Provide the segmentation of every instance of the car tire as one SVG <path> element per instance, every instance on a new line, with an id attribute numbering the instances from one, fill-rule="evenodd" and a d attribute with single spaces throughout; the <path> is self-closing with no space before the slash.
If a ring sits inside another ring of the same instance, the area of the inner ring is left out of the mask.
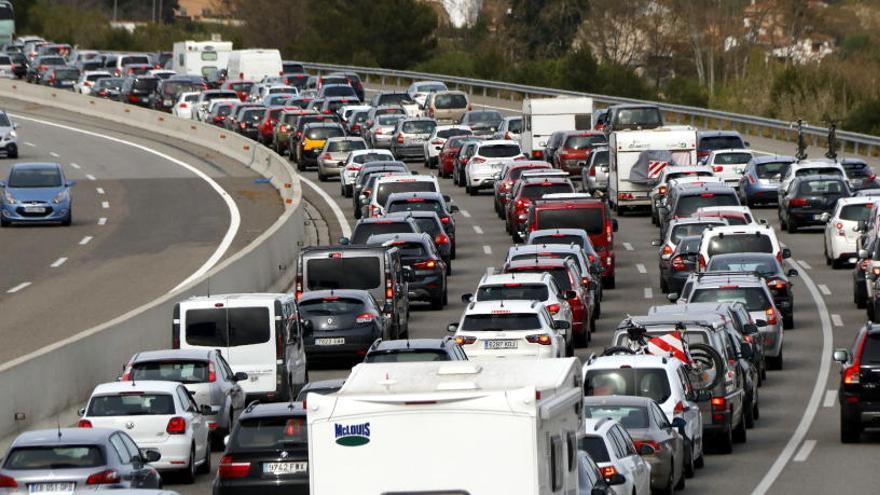
<path id="1" fill-rule="evenodd" d="M 694 460 L 694 467 L 698 469 L 702 469 L 704 466 L 704 452 L 703 454 L 702 450 L 700 456 L 695 459 Z"/>
<path id="2" fill-rule="evenodd" d="M 783 328 L 787 330 L 790 329 L 794 328 L 794 325 L 793 314 L 783 315 Z"/>
<path id="3" fill-rule="evenodd" d="M 754 411 L 754 405 L 755 399 L 753 396 L 749 401 L 747 405 L 744 406 L 743 418 L 742 422 L 746 429 L 750 429 L 754 428 L 755 424 Z"/>
<path id="4" fill-rule="evenodd" d="M 792 234 L 796 233 L 798 231 L 798 227 L 795 221 L 790 219 L 787 223 L 787 231 Z"/>
<path id="5" fill-rule="evenodd" d="M 783 354 L 781 350 L 779 356 L 773 357 L 766 357 L 767 364 L 771 370 L 783 370 Z"/>
<path id="6" fill-rule="evenodd" d="M 858 443 L 860 440 L 862 429 L 862 425 L 858 422 L 849 420 L 845 417 L 845 413 L 843 409 L 841 409 L 840 418 L 840 438 L 842 443 Z"/>
<path id="7" fill-rule="evenodd" d="M 745 443 L 747 440 L 747 428 L 745 416 L 745 412 L 744 410 L 741 418 L 739 423 L 733 431 L 732 433 L 733 437 L 733 441 L 736 443 Z"/>
<path id="8" fill-rule="evenodd" d="M 189 457 L 189 462 L 186 468 L 185 468 L 180 471 L 181 477 L 181 482 L 184 484 L 193 484 L 195 480 L 197 467 L 195 465 L 195 444 L 191 445 L 191 449 Z"/>
<path id="9" fill-rule="evenodd" d="M 756 420 L 760 419 L 760 407 L 759 409 L 760 400 L 757 400 L 753 402 L 752 412 L 752 416 L 754 420 Z"/>
<path id="10" fill-rule="evenodd" d="M 677 491 L 684 490 L 686 485 L 686 476 L 685 476 L 683 467 L 682 466 L 681 474 L 679 479 L 677 483 L 675 484 L 674 489 Z M 673 470 L 675 466 L 674 461 L 672 465 Z"/>
<path id="11" fill-rule="evenodd" d="M 574 346 L 577 348 L 583 348 L 588 346 L 590 341 L 590 334 L 586 328 L 585 331 L 580 334 L 573 334 L 574 340 Z"/>
<path id="12" fill-rule="evenodd" d="M 833 269 L 839 269 L 843 268 L 844 264 L 843 260 L 837 259 L 830 259 L 830 264 Z"/>
<path id="13" fill-rule="evenodd" d="M 328 178 L 327 176 L 320 171 L 320 167 L 318 171 L 318 176 L 319 182 L 327 182 Z"/>
<path id="14" fill-rule="evenodd" d="M 447 261 L 446 266 L 446 274 L 447 276 L 451 276 L 452 274 L 452 265 L 451 261 Z"/>
<path id="15" fill-rule="evenodd" d="M 574 357 L 575 355 L 575 348 L 574 344 L 573 339 L 568 339 L 566 342 L 566 351 L 565 353 L 566 357 Z"/>
<path id="16" fill-rule="evenodd" d="M 666 495 L 672 495 L 674 488 L 674 458 L 670 458 L 671 462 L 669 475 L 664 486 L 656 490 L 652 489 L 651 492 L 653 494 Z"/>
<path id="17" fill-rule="evenodd" d="M 206 451 L 205 456 L 204 462 L 197 468 L 197 474 L 209 474 L 211 471 L 211 455 L 210 442 L 204 451 Z"/>
<path id="18" fill-rule="evenodd" d="M 9 227 L 11 224 L 11 222 L 7 220 L 1 219 L 0 220 L 0 227 L 4 227 L 2 228 Z"/>
<path id="19" fill-rule="evenodd" d="M 431 309 L 436 310 L 442 310 L 443 308 L 443 294 L 439 294 L 431 298 L 430 304 L 431 302 Z"/>
<path id="20" fill-rule="evenodd" d="M 668 284 L 667 283 L 665 279 L 661 276 L 660 281 L 660 287 L 661 293 L 665 294 L 669 292 Z"/>
<path id="21" fill-rule="evenodd" d="M 615 289 L 616 285 L 616 276 L 612 275 L 607 277 L 602 277 L 602 282 L 604 290 L 605 289 Z"/>
<path id="22" fill-rule="evenodd" d="M 788 225 L 782 217 L 780 213 L 779 217 L 780 227 L 782 230 L 786 230 L 788 229 Z"/>
<path id="23" fill-rule="evenodd" d="M 472 196 L 476 196 L 478 191 L 476 188 L 469 185 L 466 185 L 466 193 Z"/>
<path id="24" fill-rule="evenodd" d="M 594 318 L 593 316 L 590 321 L 589 328 L 590 334 L 592 334 L 596 332 L 596 318 L 594 314 Z M 591 341 L 591 336 L 590 339 Z"/>
<path id="25" fill-rule="evenodd" d="M 718 449 L 719 453 L 724 454 L 731 454 L 733 450 L 733 439 L 732 428 L 728 426 L 725 431 L 721 433 L 718 439 Z"/>
<path id="26" fill-rule="evenodd" d="M 693 443 L 689 440 L 685 439 L 685 443 L 684 456 L 685 458 L 683 462 L 683 477 L 689 478 L 693 478 L 695 475 L 695 460 L 693 456 Z"/>
<path id="27" fill-rule="evenodd" d="M 11 145 L 7 147 L 7 157 L 11 159 L 17 159 L 19 156 L 18 150 L 17 146 L 13 145 Z"/>
<path id="28" fill-rule="evenodd" d="M 72 223 L 72 210 L 70 210 L 65 218 L 61 221 L 61 225 L 64 226 L 70 226 Z"/>

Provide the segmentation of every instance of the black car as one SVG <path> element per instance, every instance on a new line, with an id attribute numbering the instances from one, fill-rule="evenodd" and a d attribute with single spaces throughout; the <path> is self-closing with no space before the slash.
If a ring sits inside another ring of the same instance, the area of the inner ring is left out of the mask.
<path id="1" fill-rule="evenodd" d="M 794 269 L 785 270 L 772 253 L 745 253 L 717 254 L 711 257 L 705 271 L 710 272 L 716 271 L 733 272 L 756 272 L 765 279 L 776 306 L 783 315 L 783 325 L 785 329 L 793 329 L 793 297 L 791 277 L 798 276 L 798 271 Z"/>
<path id="2" fill-rule="evenodd" d="M 865 426 L 876 426 L 880 417 L 880 325 L 869 322 L 857 332 L 852 346 L 848 349 L 835 349 L 832 357 L 841 364 L 841 378 L 838 396 L 840 407 L 840 437 L 842 443 L 854 443 L 860 440 L 861 433 Z"/>
<path id="3" fill-rule="evenodd" d="M 27 58 L 23 53 L 19 52 L 7 52 L 6 55 L 9 56 L 11 62 L 13 66 L 13 75 L 17 78 L 24 78 L 27 73 L 28 67 L 28 62 Z"/>
<path id="4" fill-rule="evenodd" d="M 686 183 L 674 185 L 670 188 L 665 199 L 658 205 L 658 214 L 661 231 L 661 235 L 665 236 L 666 230 L 670 221 L 676 218 L 690 217 L 700 208 L 707 207 L 736 206 L 740 205 L 738 196 L 735 190 L 726 184 L 709 182 L 701 184 L 695 183 Z"/>
<path id="5" fill-rule="evenodd" d="M 689 275 L 695 271 L 697 267 L 697 259 L 699 255 L 699 250 L 702 238 L 701 236 L 686 236 L 680 238 L 676 246 L 669 257 L 660 257 L 659 265 L 660 273 L 660 288 L 663 293 L 681 293 L 683 287 Z"/>
<path id="6" fill-rule="evenodd" d="M 46 71 L 40 83 L 51 87 L 72 90 L 79 79 L 80 75 L 80 71 L 76 67 L 70 66 L 57 66 L 51 68 Z"/>
<path id="7" fill-rule="evenodd" d="M 853 301 L 857 308 L 862 309 L 866 308 L 867 304 L 867 285 L 869 275 L 868 272 L 871 266 L 874 255 L 878 250 L 878 238 L 872 235 L 866 238 L 862 247 L 858 253 L 858 259 L 854 265 L 852 273 L 853 283 Z"/>
<path id="8" fill-rule="evenodd" d="M 48 55 L 46 56 L 40 56 L 33 59 L 27 69 L 25 76 L 27 82 L 32 83 L 39 83 L 42 78 L 50 67 L 63 66 L 68 65 L 64 57 Z"/>
<path id="9" fill-rule="evenodd" d="M 857 191 L 878 188 L 880 184 L 877 180 L 876 174 L 866 162 L 860 159 L 846 158 L 841 161 L 844 170 L 852 190 Z"/>
<path id="10" fill-rule="evenodd" d="M 369 349 L 364 361 L 369 363 L 376 362 L 384 363 L 391 362 L 451 361 L 468 360 L 466 354 L 454 340 L 452 335 L 437 339 L 378 340 Z"/>
<path id="11" fill-rule="evenodd" d="M 373 246 L 392 246 L 400 249 L 401 262 L 404 267 L 408 267 L 411 271 L 408 282 L 408 295 L 410 300 L 414 300 L 430 302 L 432 309 L 442 309 L 447 304 L 448 298 L 446 268 L 445 263 L 436 248 L 430 235 L 421 233 L 382 234 L 370 236 L 365 244 Z"/>
<path id="12" fill-rule="evenodd" d="M 118 99 L 124 102 L 146 107 L 151 107 L 154 93 L 160 81 L 159 77 L 146 75 L 139 76 L 130 76 L 125 79 L 122 85 Z"/>
<path id="13" fill-rule="evenodd" d="M 344 76 L 348 80 L 348 84 L 354 89 L 360 101 L 364 101 L 364 87 L 359 75 L 353 72 L 336 72 L 329 75 L 336 76 Z"/>
<path id="14" fill-rule="evenodd" d="M 459 124 L 468 126 L 472 131 L 474 135 L 486 137 L 492 135 L 497 131 L 505 117 L 500 112 L 493 110 L 473 110 L 465 113 Z"/>
<path id="15" fill-rule="evenodd" d="M 385 216 L 394 217 L 410 218 L 415 221 L 421 231 L 427 233 L 433 238 L 435 246 L 446 264 L 447 270 L 447 275 L 452 275 L 452 269 L 451 261 L 452 257 L 452 238 L 448 235 L 444 225 L 436 212 L 432 211 L 407 211 L 409 212 L 393 213 Z"/>
<path id="16" fill-rule="evenodd" d="M 176 103 L 180 95 L 185 92 L 201 92 L 207 88 L 203 78 L 199 76 L 172 76 L 170 78 L 160 81 L 155 90 L 152 103 L 154 109 L 169 112 Z"/>
<path id="17" fill-rule="evenodd" d="M 851 191 L 844 177 L 832 175 L 815 175 L 811 176 L 797 177 L 792 181 L 783 195 L 778 210 L 781 227 L 794 234 L 802 226 L 825 225 L 822 217 L 823 213 L 832 213 L 839 198 L 851 197 Z"/>
<path id="18" fill-rule="evenodd" d="M 304 322 L 304 340 L 308 358 L 362 358 L 376 339 L 386 338 L 391 334 L 380 305 L 367 290 L 321 290 L 303 293 L 298 302 L 301 316 Z"/>
<path id="19" fill-rule="evenodd" d="M 453 214 L 459 211 L 458 206 L 448 204 L 448 198 L 436 192 L 406 192 L 402 193 L 393 193 L 388 196 L 384 209 L 385 214 L 415 211 L 433 211 L 438 215 L 451 242 L 451 258 L 455 258 L 456 236 L 455 222 Z"/>
<path id="20" fill-rule="evenodd" d="M 96 97 L 115 100 L 118 99 L 124 81 L 122 78 L 110 77 L 104 77 L 106 78 L 101 78 L 95 81 L 95 84 L 90 94 Z"/>
<path id="21" fill-rule="evenodd" d="M 737 131 L 719 130 L 712 130 L 698 132 L 697 143 L 697 158 L 700 163 L 704 163 L 708 158 L 712 151 L 718 150 L 735 149 L 746 149 L 749 145 L 741 136 Z"/>
<path id="22" fill-rule="evenodd" d="M 265 113 L 266 108 L 262 106 L 248 106 L 242 108 L 236 112 L 234 122 L 231 123 L 233 131 L 252 139 L 256 140 L 259 134 L 258 126 L 261 122 Z"/>
<path id="23" fill-rule="evenodd" d="M 365 245 L 371 236 L 385 234 L 410 233 L 421 233 L 415 221 L 409 218 L 379 217 L 362 218 L 357 222 L 352 230 L 352 234 L 349 242 L 353 245 Z"/>
<path id="24" fill-rule="evenodd" d="M 309 393 L 315 393 L 321 395 L 327 395 L 338 392 L 345 383 L 345 378 L 333 379 L 309 382 L 305 384 L 296 397 L 296 402 L 303 402 L 305 407 L 306 400 Z"/>
<path id="25" fill-rule="evenodd" d="M 308 453 L 308 430 L 305 409 L 298 403 L 280 403 L 266 404 L 252 403 L 242 413 L 231 434 L 224 454 L 220 461 L 213 487 L 213 495 L 245 495 L 255 493 L 274 495 L 309 494 Z"/>

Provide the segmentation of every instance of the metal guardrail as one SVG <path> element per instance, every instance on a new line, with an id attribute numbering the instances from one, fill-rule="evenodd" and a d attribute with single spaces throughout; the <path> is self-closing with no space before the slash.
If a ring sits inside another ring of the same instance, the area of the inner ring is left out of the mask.
<path id="1" fill-rule="evenodd" d="M 377 81 L 381 84 L 392 82 L 399 86 L 422 80 L 435 80 L 442 81 L 457 89 L 484 96 L 516 101 L 535 96 L 589 96 L 600 106 L 619 104 L 652 104 L 660 108 L 668 122 L 693 125 L 705 128 L 719 128 L 736 130 L 746 134 L 787 141 L 794 143 L 798 137 L 792 123 L 780 120 L 703 108 L 549 88 L 445 75 L 357 66 L 349 66 L 319 63 L 304 63 L 304 67 L 319 74 L 342 71 L 355 71 L 368 83 Z M 836 134 L 840 152 L 868 156 L 880 156 L 880 137 L 838 130 Z M 809 145 L 825 147 L 828 128 L 806 125 L 803 129 Z"/>

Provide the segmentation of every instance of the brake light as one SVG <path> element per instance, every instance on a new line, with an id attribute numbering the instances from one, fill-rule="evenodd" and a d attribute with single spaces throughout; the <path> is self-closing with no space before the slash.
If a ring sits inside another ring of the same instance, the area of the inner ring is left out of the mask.
<path id="1" fill-rule="evenodd" d="M 676 415 L 684 413 L 685 407 L 684 403 L 680 401 L 675 404 L 673 413 Z"/>
<path id="2" fill-rule="evenodd" d="M 212 383 L 216 382 L 216 371 L 213 362 L 209 362 L 208 365 L 208 382 Z"/>
<path id="3" fill-rule="evenodd" d="M 386 299 L 390 300 L 394 298 L 394 291 L 393 284 L 390 271 L 385 273 L 386 282 L 385 295 Z"/>
<path id="4" fill-rule="evenodd" d="M 841 236 L 845 236 L 846 234 L 844 229 L 844 225 L 840 222 L 835 223 L 835 227 L 837 230 L 837 235 Z"/>
<path id="5" fill-rule="evenodd" d="M 239 124 L 241 129 L 245 129 L 246 127 L 246 123 L 244 122 L 242 122 Z"/>
<path id="6" fill-rule="evenodd" d="M 373 321 L 377 315 L 376 315 L 372 313 L 361 313 L 363 314 L 359 314 L 356 318 L 356 323 L 369 323 Z"/>
<path id="7" fill-rule="evenodd" d="M 379 135 L 383 134 L 383 130 L 381 127 L 377 127 L 374 132 L 375 135 Z"/>
<path id="8" fill-rule="evenodd" d="M 251 462 L 235 462 L 231 455 L 225 455 L 221 458 L 218 470 L 218 476 L 221 478 L 239 478 L 247 476 L 249 474 L 251 466 Z"/>
<path id="9" fill-rule="evenodd" d="M 611 479 L 610 478 L 618 473 L 615 467 L 613 466 L 605 466 L 607 467 L 603 467 L 599 468 L 603 477 L 607 480 Z"/>
<path id="10" fill-rule="evenodd" d="M 709 198 L 714 197 L 714 194 L 712 193 L 702 193 L 700 196 L 704 198 Z"/>
<path id="11" fill-rule="evenodd" d="M 437 245 L 441 245 L 450 244 L 450 240 L 448 236 L 443 233 L 441 233 L 436 236 L 434 240 Z"/>
<path id="12" fill-rule="evenodd" d="M 560 304 L 555 303 L 547 306 L 547 310 L 552 314 L 554 315 L 558 313 L 559 312 L 561 308 Z"/>
<path id="13" fill-rule="evenodd" d="M 783 261 L 782 251 L 777 251 L 776 256 L 777 261 L 780 263 L 784 262 Z"/>
<path id="14" fill-rule="evenodd" d="M 426 260 L 428 261 L 418 262 L 413 264 L 414 269 L 436 269 L 438 265 L 435 260 Z"/>
<path id="15" fill-rule="evenodd" d="M 171 435 L 182 434 L 186 433 L 186 420 L 182 417 L 177 416 L 170 418 L 166 427 L 166 432 Z"/>
<path id="16" fill-rule="evenodd" d="M 856 351 L 853 355 L 851 365 L 845 369 L 843 375 L 844 385 L 858 385 L 860 382 L 860 375 L 861 357 L 867 335 L 866 331 L 861 337 L 859 341 L 855 347 Z"/>
<path id="17" fill-rule="evenodd" d="M 632 193 L 619 193 L 618 196 L 618 200 L 630 200 L 634 199 L 634 197 Z"/>
<path id="18" fill-rule="evenodd" d="M 78 422 L 78 427 L 81 428 L 91 428 L 94 426 L 93 425 L 90 420 L 84 419 L 80 419 Z"/>
<path id="19" fill-rule="evenodd" d="M 668 258 L 673 252 L 673 248 L 667 244 L 668 245 L 664 245 L 661 251 L 661 257 L 664 257 L 664 259 Z"/>
<path id="20" fill-rule="evenodd" d="M 552 340 L 549 335 L 545 334 L 535 334 L 533 335 L 529 335 L 525 337 L 527 342 L 534 344 L 547 345 L 552 345 Z"/>
<path id="21" fill-rule="evenodd" d="M 705 257 L 701 254 L 700 254 L 698 258 L 698 265 L 701 271 L 705 270 L 706 266 L 707 266 Z"/>
<path id="22" fill-rule="evenodd" d="M 751 185 L 756 183 L 756 180 L 753 175 L 749 174 L 748 173 L 747 177 Z"/>
<path id="23" fill-rule="evenodd" d="M 772 279 L 767 281 L 769 289 L 779 290 L 784 289 L 786 288 L 788 284 L 784 281 L 781 279 Z"/>
<path id="24" fill-rule="evenodd" d="M 0 488 L 17 488 L 18 484 L 14 478 L 4 475 L 0 475 Z"/>
<path id="25" fill-rule="evenodd" d="M 88 485 L 93 485 L 114 484 L 120 482 L 120 476 L 115 470 L 109 469 L 91 475 L 87 478 L 86 483 Z"/>
<path id="26" fill-rule="evenodd" d="M 326 153 L 322 155 L 322 159 L 325 160 L 331 160 L 332 158 L 331 154 L 330 153 Z"/>
<path id="27" fill-rule="evenodd" d="M 466 336 L 456 336 L 454 340 L 456 344 L 460 346 L 465 345 L 470 345 L 476 342 L 476 337 Z"/>
<path id="28" fill-rule="evenodd" d="M 303 292 L 303 282 L 302 275 L 297 275 L 296 279 L 295 288 L 295 297 L 298 301 L 301 296 Z"/>
<path id="29" fill-rule="evenodd" d="M 543 159 L 544 156 L 544 152 L 541 150 L 533 150 L 531 154 L 532 156 L 532 158 L 539 159 Z"/>
<path id="30" fill-rule="evenodd" d="M 589 176 L 592 177 L 596 177 L 596 167 L 594 166 L 595 167 L 590 167 L 589 172 Z"/>
<path id="31" fill-rule="evenodd" d="M 792 198 L 789 202 L 789 207 L 796 206 L 806 206 L 810 203 L 807 199 L 803 198 Z"/>
<path id="32" fill-rule="evenodd" d="M 613 242 L 613 230 L 612 226 L 610 222 L 606 221 L 605 226 L 606 240 L 609 244 Z"/>
<path id="33" fill-rule="evenodd" d="M 724 166 L 717 165 L 713 166 L 713 171 L 716 172 L 723 172 L 724 168 L 722 167 Z"/>
<path id="34" fill-rule="evenodd" d="M 131 363 L 127 364 L 122 376 L 120 380 L 123 381 L 130 381 L 131 379 L 132 372 L 132 368 Z"/>
<path id="35" fill-rule="evenodd" d="M 713 397 L 711 400 L 712 409 L 718 411 L 722 411 L 726 409 L 726 398 L 722 397 Z"/>
<path id="36" fill-rule="evenodd" d="M 585 287 L 589 285 L 590 281 L 591 281 L 589 277 L 585 276 L 581 278 L 581 285 L 583 285 Z"/>
<path id="37" fill-rule="evenodd" d="M 134 95 L 130 95 L 129 94 L 128 99 L 130 103 L 135 103 L 138 101 L 138 97 Z"/>
<path id="38" fill-rule="evenodd" d="M 777 324 L 777 316 L 776 311 L 773 307 L 765 309 L 765 313 L 767 318 L 767 322 L 769 325 L 773 325 Z"/>
<path id="39" fill-rule="evenodd" d="M 661 446 L 658 442 L 647 440 L 633 440 L 633 444 L 638 452 L 643 445 L 648 445 L 652 447 L 655 451 L 655 453 L 662 451 Z"/>
<path id="40" fill-rule="evenodd" d="M 671 261 L 671 266 L 674 271 L 686 271 L 687 269 L 684 258 L 681 256 L 675 256 Z"/>
<path id="41" fill-rule="evenodd" d="M 180 102 L 179 108 L 184 109 L 189 108 L 187 104 L 182 102 L 181 104 Z"/>
<path id="42" fill-rule="evenodd" d="M 440 218 L 441 222 L 445 225 L 450 223 L 450 218 L 446 216 L 444 216 Z"/>
<path id="43" fill-rule="evenodd" d="M 398 135 L 397 139 L 397 143 L 399 144 L 403 144 L 404 142 L 404 137 L 402 135 Z"/>

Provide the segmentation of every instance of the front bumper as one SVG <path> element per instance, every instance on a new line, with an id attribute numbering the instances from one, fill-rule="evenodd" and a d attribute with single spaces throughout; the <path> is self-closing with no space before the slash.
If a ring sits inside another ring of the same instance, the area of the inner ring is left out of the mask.
<path id="1" fill-rule="evenodd" d="M 58 204 L 46 203 L 22 204 L 21 203 L 11 204 L 3 203 L 0 209 L 0 214 L 5 221 L 24 223 L 59 222 L 66 219 L 70 213 L 71 204 L 66 202 Z M 40 211 L 27 211 L 27 209 L 36 209 L 38 208 L 43 209 Z"/>

